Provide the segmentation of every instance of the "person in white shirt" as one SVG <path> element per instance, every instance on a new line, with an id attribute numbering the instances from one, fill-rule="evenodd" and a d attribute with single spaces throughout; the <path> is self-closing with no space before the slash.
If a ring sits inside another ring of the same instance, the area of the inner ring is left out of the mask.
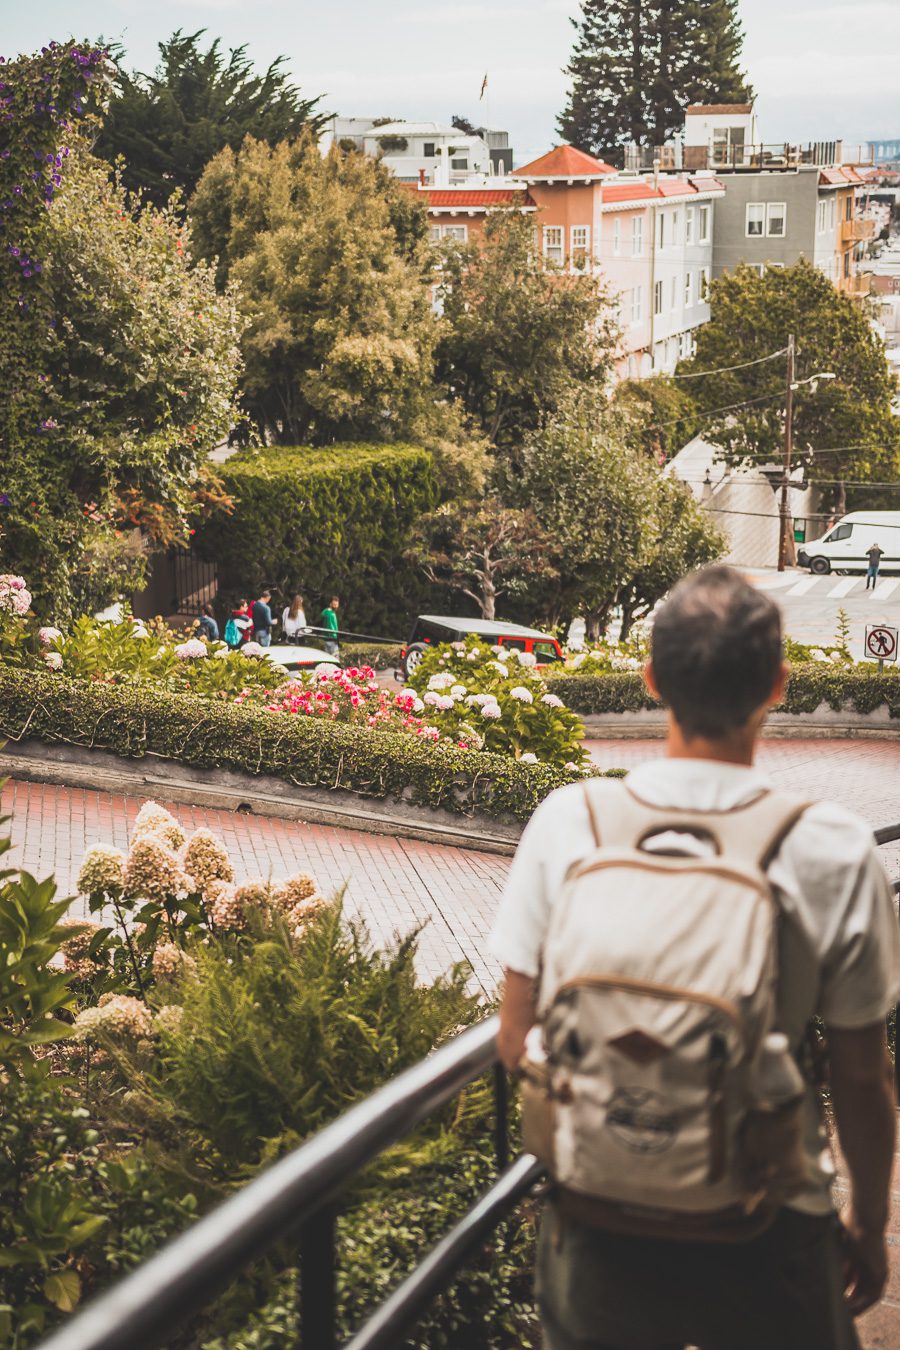
<path id="1" fill-rule="evenodd" d="M 295 641 L 305 634 L 307 626 L 303 598 L 298 594 L 293 597 L 292 603 L 284 608 L 282 622 L 282 631 L 286 640 Z"/>
<path id="2" fill-rule="evenodd" d="M 550 1205 L 542 1226 L 538 1262 L 538 1292 L 546 1350 L 783 1350 L 844 1350 L 858 1345 L 852 1319 L 881 1298 L 887 1276 L 885 1237 L 895 1134 L 895 1106 L 884 1019 L 900 995 L 900 936 L 894 899 L 876 853 L 870 827 L 844 808 L 820 802 L 809 807 L 790 831 L 767 871 L 782 909 L 778 996 L 781 1023 L 793 1046 L 801 1044 L 810 1019 L 819 1016 L 826 1026 L 831 1103 L 850 1182 L 850 1201 L 838 1222 L 831 1197 L 832 1165 L 822 1151 L 814 1093 L 808 1089 L 806 1144 L 809 1187 L 785 1206 L 767 1231 L 747 1242 L 718 1244 L 625 1237 L 579 1223 Z M 753 766 L 755 744 L 767 711 L 782 695 L 786 673 L 778 607 L 729 568 L 713 566 L 680 582 L 656 616 L 646 682 L 670 711 L 666 755 L 631 772 L 626 785 L 633 796 L 653 806 L 727 813 L 768 790 L 765 776 Z M 556 791 L 537 809 L 524 833 L 504 890 L 490 945 L 507 972 L 501 1008 L 500 1055 L 510 1071 L 520 1063 L 527 1034 L 536 1020 L 536 984 L 549 917 L 570 866 L 595 848 L 583 786 L 578 784 Z"/>

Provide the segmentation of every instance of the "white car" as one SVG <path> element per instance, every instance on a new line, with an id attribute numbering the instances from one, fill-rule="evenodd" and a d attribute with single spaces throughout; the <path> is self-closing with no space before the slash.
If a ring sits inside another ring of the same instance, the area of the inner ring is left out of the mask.
<path id="1" fill-rule="evenodd" d="M 285 668 L 291 673 L 312 670 L 321 665 L 327 665 L 334 669 L 340 669 L 340 663 L 321 649 L 303 645 L 281 644 L 264 648 L 264 657 L 272 663 Z"/>

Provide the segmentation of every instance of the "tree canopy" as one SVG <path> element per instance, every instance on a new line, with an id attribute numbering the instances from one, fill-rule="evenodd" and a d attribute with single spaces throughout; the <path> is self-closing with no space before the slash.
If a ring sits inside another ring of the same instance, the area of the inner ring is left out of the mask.
<path id="1" fill-rule="evenodd" d="M 243 45 L 226 53 L 219 38 L 203 50 L 204 29 L 189 35 L 180 30 L 159 45 L 160 60 L 153 74 L 126 71 L 122 49 L 115 49 L 116 71 L 113 96 L 96 145 L 96 153 L 109 160 L 124 156 L 123 181 L 130 190 L 141 190 L 159 207 L 178 189 L 189 199 L 207 163 L 224 147 L 238 148 L 248 134 L 271 145 L 309 128 L 317 132 L 325 122 L 324 114 L 317 111 L 319 97 L 307 98 L 290 82 L 281 55 L 261 74 L 256 73 Z"/>
<path id="2" fill-rule="evenodd" d="M 603 282 L 596 276 L 571 274 L 546 265 L 533 246 L 533 220 L 513 209 L 490 215 L 482 237 L 468 245 L 449 244 L 442 254 L 443 318 L 436 354 L 438 375 L 495 446 L 514 446 L 566 397 L 573 386 L 604 383 L 610 374 L 618 330 Z"/>
<path id="3" fill-rule="evenodd" d="M 679 367 L 678 374 L 697 374 L 687 384 L 710 439 L 721 445 L 724 459 L 734 465 L 780 461 L 784 437 L 785 349 L 790 333 L 796 338 L 796 377 L 799 382 L 818 372 L 831 372 L 838 378 L 798 388 L 794 394 L 793 436 L 795 461 L 806 465 L 809 479 L 820 483 L 826 496 L 840 510 L 845 504 L 845 482 L 900 478 L 900 426 L 891 409 L 898 387 L 888 364 L 882 341 L 872 329 L 866 311 L 848 296 L 840 293 L 822 272 L 805 259 L 787 268 L 769 268 L 761 275 L 746 265 L 722 277 L 710 288 L 711 320 L 696 330 L 695 356 Z"/>
<path id="4" fill-rule="evenodd" d="M 581 14 L 572 21 L 577 35 L 568 73 L 572 79 L 569 97 L 558 123 L 561 134 L 578 147 L 620 164 L 626 144 L 660 146 L 683 127 L 685 108 L 692 103 L 730 103 L 750 100 L 753 93 L 739 67 L 742 38 L 735 0 L 583 0 Z"/>

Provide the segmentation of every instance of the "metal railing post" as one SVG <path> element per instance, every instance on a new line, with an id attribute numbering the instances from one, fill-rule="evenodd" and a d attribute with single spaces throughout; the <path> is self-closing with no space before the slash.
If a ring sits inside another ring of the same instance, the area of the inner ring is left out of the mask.
<path id="1" fill-rule="evenodd" d="M 494 1132 L 495 1152 L 498 1172 L 504 1172 L 509 1164 L 508 1094 L 508 1081 L 504 1065 L 498 1061 L 493 1067 L 494 1081 L 495 1109 Z"/>
<path id="2" fill-rule="evenodd" d="M 300 1285 L 301 1343 L 305 1350 L 336 1350 L 336 1293 L 335 1206 L 327 1204 L 303 1224 L 300 1241 Z"/>

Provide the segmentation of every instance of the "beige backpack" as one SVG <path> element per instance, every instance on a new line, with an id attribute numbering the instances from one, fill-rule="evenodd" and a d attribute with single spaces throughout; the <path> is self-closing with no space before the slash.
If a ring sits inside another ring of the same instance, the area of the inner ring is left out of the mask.
<path id="1" fill-rule="evenodd" d="M 619 1231 L 692 1239 L 744 1238 L 762 1230 L 785 1198 L 803 1188 L 807 1179 L 802 1143 L 804 1083 L 777 1027 L 776 994 L 779 906 L 764 870 L 807 804 L 771 791 L 727 813 L 666 810 L 643 803 L 622 782 L 596 781 L 584 786 L 597 849 L 571 867 L 551 918 L 543 953 L 539 998 L 540 1037 L 530 1036 L 523 1065 L 524 1143 L 548 1165 L 562 1208 L 585 1221 Z M 705 842 L 703 856 L 685 852 L 685 835 Z"/>

